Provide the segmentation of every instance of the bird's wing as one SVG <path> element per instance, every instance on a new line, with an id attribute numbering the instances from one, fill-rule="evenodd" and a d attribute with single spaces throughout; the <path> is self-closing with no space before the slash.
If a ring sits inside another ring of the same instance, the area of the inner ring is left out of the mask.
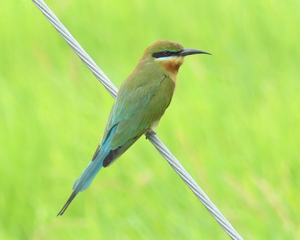
<path id="1" fill-rule="evenodd" d="M 174 82 L 167 76 L 163 75 L 159 81 L 155 80 L 155 84 L 149 81 L 143 85 L 141 85 L 132 91 L 127 91 L 127 88 L 121 92 L 117 102 L 114 106 L 111 122 L 109 125 L 109 129 L 117 124 L 117 127 L 111 142 L 110 147 L 112 149 L 122 146 L 126 141 L 142 134 L 150 128 L 151 124 L 160 119 L 169 105 L 173 94 L 174 86 Z"/>
<path id="2" fill-rule="evenodd" d="M 138 85 L 129 81 L 125 81 L 121 87 L 116 100 L 113 106 L 101 143 L 105 142 L 108 134 L 113 127 L 116 126 L 110 144 L 110 149 L 112 150 L 123 148 L 120 152 L 124 152 L 144 133 L 150 128 L 152 124 L 160 119 L 169 105 L 172 97 L 175 85 L 173 81 L 168 76 L 161 74 L 159 79 L 155 76 L 149 76 L 149 79 L 144 79 L 144 81 L 137 81 Z M 113 162 L 112 158 L 109 163 Z M 155 81 L 152 77 L 156 77 Z"/>

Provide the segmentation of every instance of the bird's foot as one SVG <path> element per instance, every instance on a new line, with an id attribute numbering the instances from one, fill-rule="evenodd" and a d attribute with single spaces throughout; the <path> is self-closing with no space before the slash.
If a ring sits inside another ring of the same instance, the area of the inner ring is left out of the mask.
<path id="1" fill-rule="evenodd" d="M 156 134 L 156 132 L 151 129 L 150 129 L 144 134 L 146 135 L 146 139 L 148 139 L 149 136 L 153 134 L 157 135 Z"/>

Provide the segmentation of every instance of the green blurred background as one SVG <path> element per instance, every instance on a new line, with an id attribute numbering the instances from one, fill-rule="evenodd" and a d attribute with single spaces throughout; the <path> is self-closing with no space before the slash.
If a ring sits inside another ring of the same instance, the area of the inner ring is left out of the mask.
<path id="1" fill-rule="evenodd" d="M 279 1 L 197 0 L 174 1 L 168 0 L 139 1 L 77 0 L 70 1 L 48 0 L 48 5 L 112 81 L 118 87 L 134 68 L 145 48 L 155 40 L 166 39 L 176 41 L 189 48 L 196 48 L 210 52 L 212 56 L 200 55 L 188 57 L 179 72 L 176 93 L 157 130 L 157 134 L 190 173 L 244 239 L 300 239 L 300 233 L 300 178 L 299 174 L 300 162 L 300 83 L 299 73 L 300 59 L 299 34 L 300 16 L 300 1 L 294 0 Z M 152 145 L 143 137 L 110 168 L 102 170 L 88 190 L 78 195 L 63 217 L 55 217 L 70 194 L 73 183 L 89 162 L 102 135 L 113 99 L 30 0 L 2 1 L 0 9 L 0 142 L 0 239 L 47 239 L 230 239 L 223 230 Z"/>

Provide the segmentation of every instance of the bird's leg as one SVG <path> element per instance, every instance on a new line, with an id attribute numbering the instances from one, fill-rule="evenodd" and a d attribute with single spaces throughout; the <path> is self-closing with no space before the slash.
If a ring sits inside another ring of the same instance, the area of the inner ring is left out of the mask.
<path id="1" fill-rule="evenodd" d="M 148 136 L 154 134 L 156 135 L 156 132 L 150 128 L 149 128 L 145 134 L 146 135 L 146 139 L 148 139 Z"/>

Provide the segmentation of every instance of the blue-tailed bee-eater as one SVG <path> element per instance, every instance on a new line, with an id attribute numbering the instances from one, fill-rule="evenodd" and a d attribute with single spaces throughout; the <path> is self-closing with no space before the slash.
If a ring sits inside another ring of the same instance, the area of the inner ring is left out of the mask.
<path id="1" fill-rule="evenodd" d="M 186 49 L 179 43 L 168 41 L 156 41 L 146 49 L 141 59 L 133 71 L 123 83 L 120 88 L 113 106 L 110 113 L 102 139 L 95 152 L 92 160 L 80 176 L 75 182 L 73 186 L 73 192 L 61 210 L 58 214 L 62 216 L 72 201 L 79 192 L 87 189 L 101 168 L 109 166 L 146 132 L 154 131 L 164 113 L 171 101 L 175 88 L 177 75 L 179 67 L 183 64 L 185 56 L 195 54 L 210 54 L 206 52 L 194 49 Z"/>

